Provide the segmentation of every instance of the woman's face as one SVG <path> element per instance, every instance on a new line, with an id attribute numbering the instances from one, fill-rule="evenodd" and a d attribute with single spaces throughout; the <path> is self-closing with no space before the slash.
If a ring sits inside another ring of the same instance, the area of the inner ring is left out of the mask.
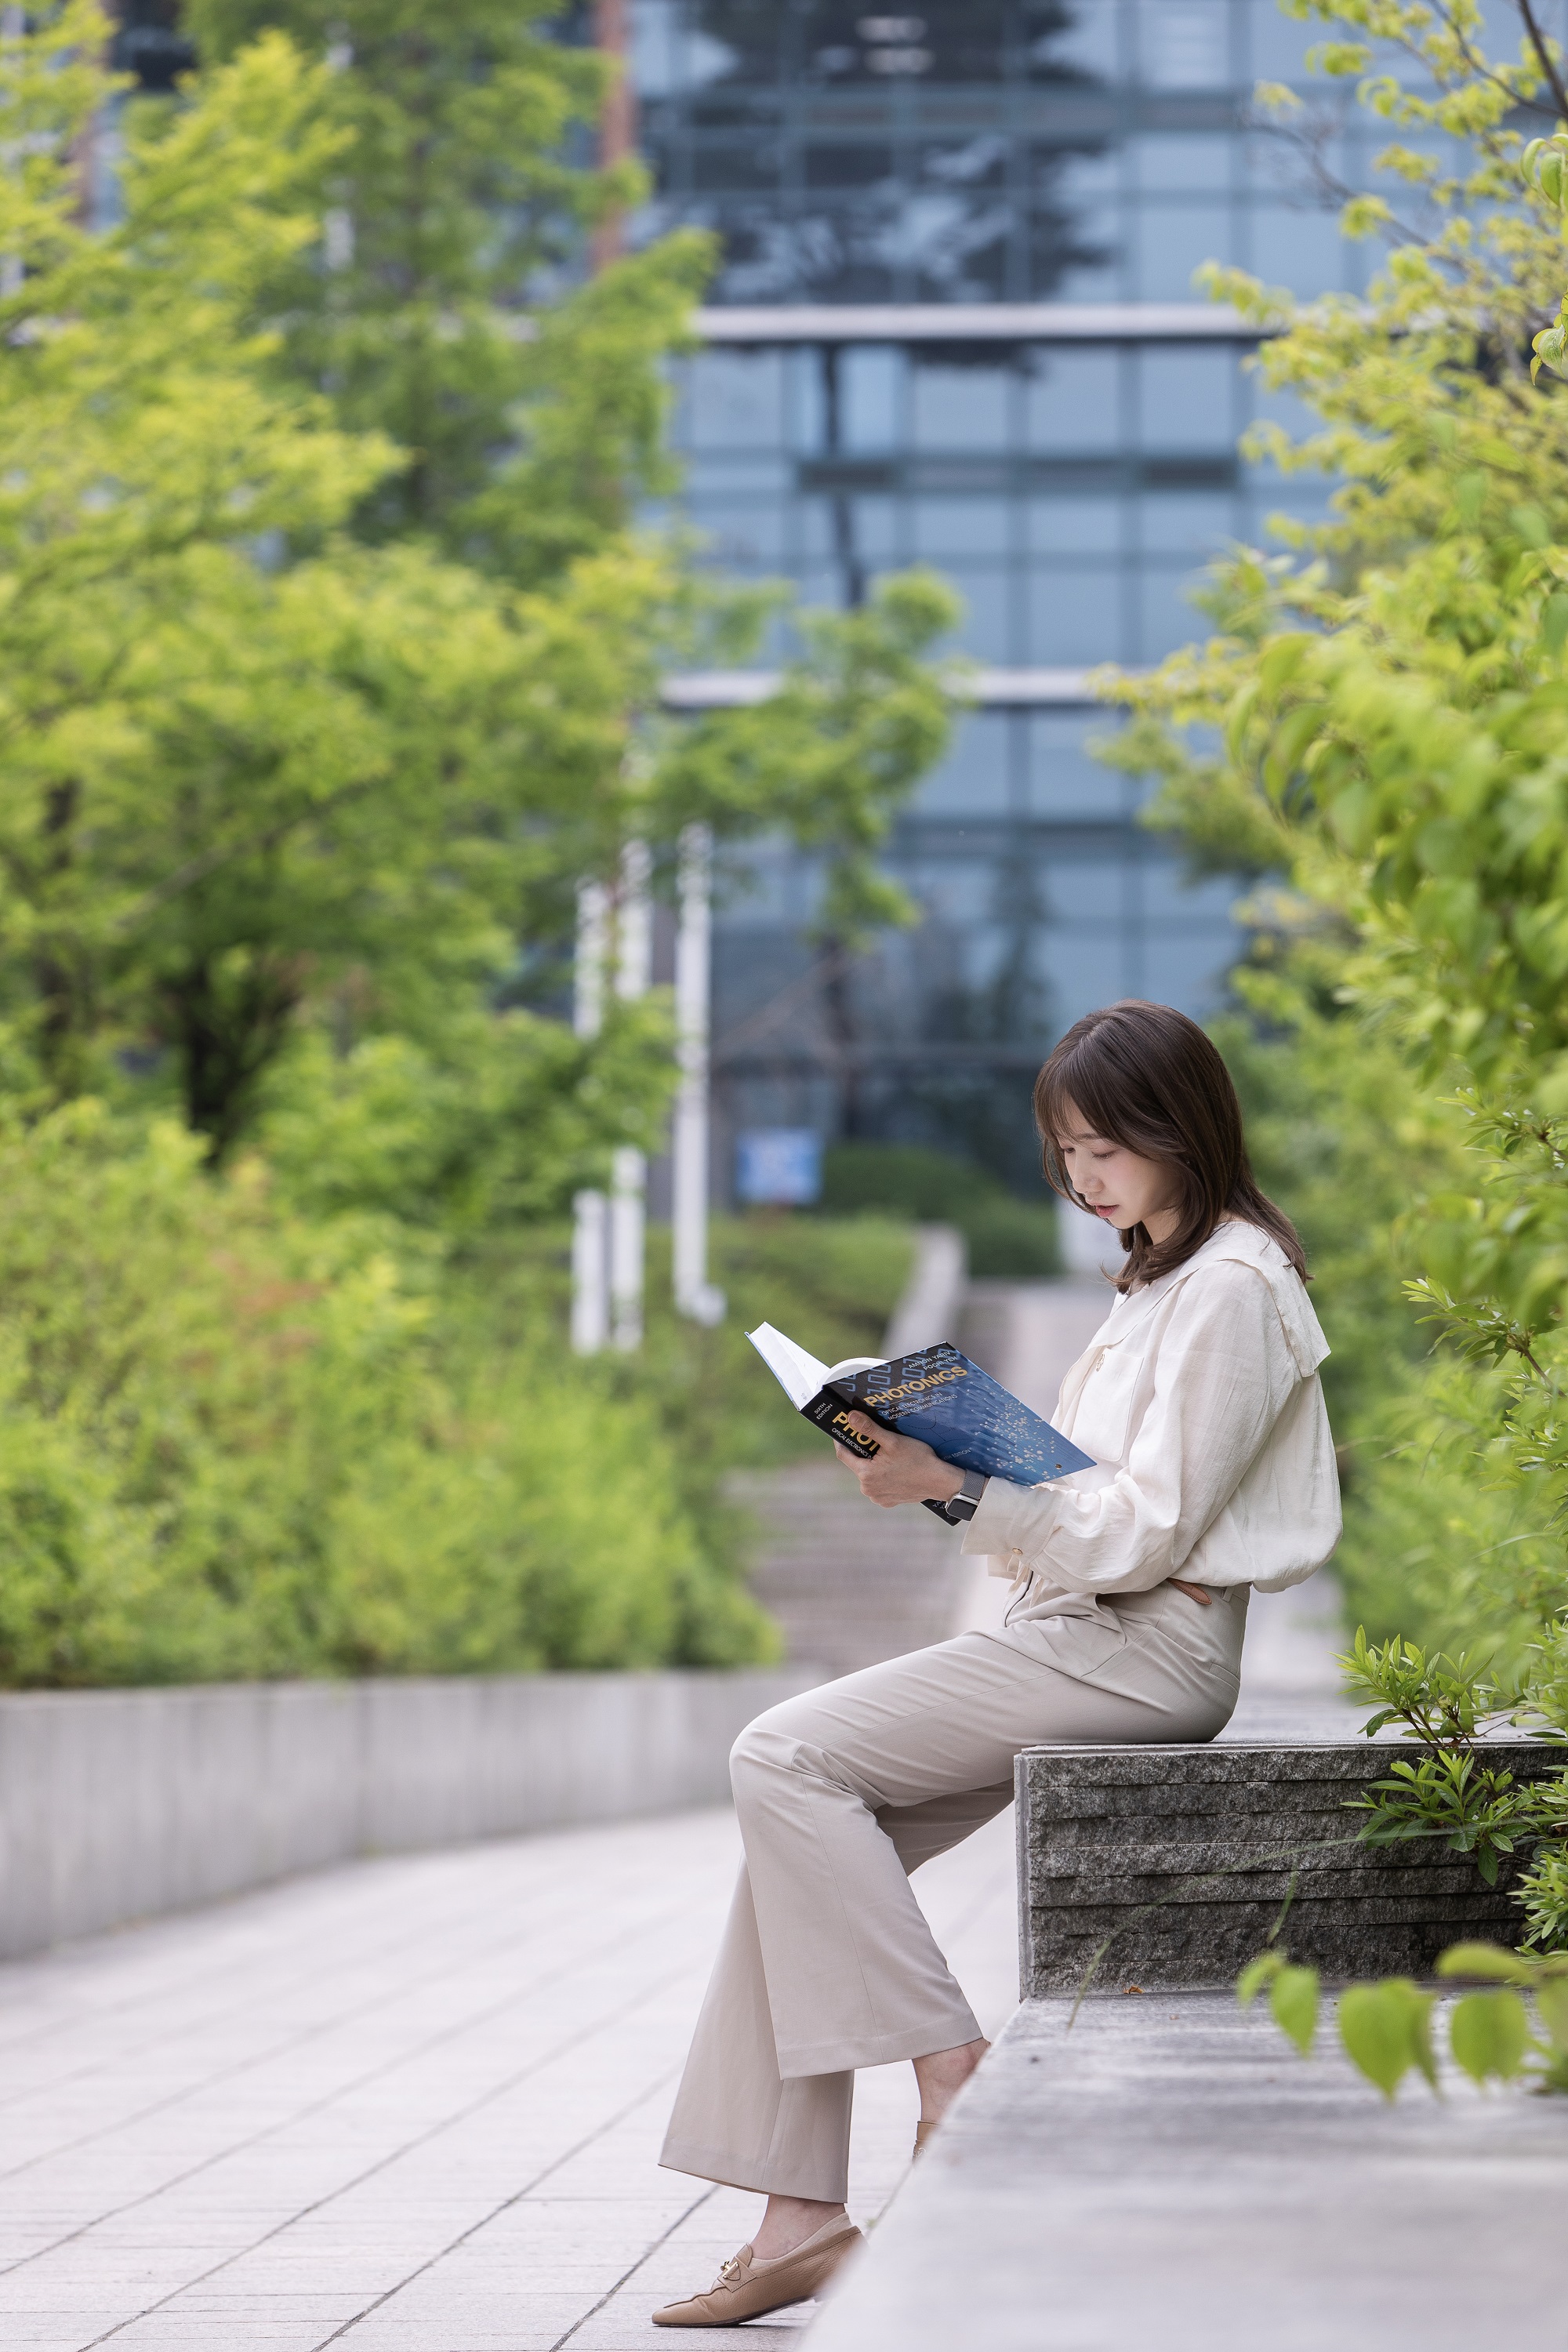
<path id="1" fill-rule="evenodd" d="M 1063 1169 L 1081 1200 L 1107 1223 L 1123 1231 L 1142 1223 L 1153 1242 L 1163 1241 L 1175 1229 L 1180 1196 L 1179 1178 L 1170 1163 L 1148 1159 L 1095 1134 L 1073 1103 L 1065 1105 L 1064 1130 L 1056 1140 Z"/>

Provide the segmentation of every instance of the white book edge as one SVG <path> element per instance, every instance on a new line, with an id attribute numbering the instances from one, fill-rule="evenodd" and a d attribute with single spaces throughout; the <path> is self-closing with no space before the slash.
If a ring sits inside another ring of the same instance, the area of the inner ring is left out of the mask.
<path id="1" fill-rule="evenodd" d="M 798 1411 L 830 1381 L 886 1363 L 886 1358 L 851 1358 L 828 1368 L 773 1327 L 764 1322 L 746 1335 L 774 1375 Z"/>
<path id="2" fill-rule="evenodd" d="M 798 1411 L 820 1391 L 828 1378 L 828 1368 L 765 1321 L 746 1335 Z"/>

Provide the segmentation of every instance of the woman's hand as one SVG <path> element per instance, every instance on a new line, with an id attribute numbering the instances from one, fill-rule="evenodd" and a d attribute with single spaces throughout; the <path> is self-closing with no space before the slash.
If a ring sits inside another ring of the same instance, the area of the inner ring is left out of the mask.
<path id="1" fill-rule="evenodd" d="M 948 1500 L 961 1492 L 964 1473 L 942 1460 L 922 1441 L 884 1429 L 858 1412 L 847 1415 L 851 1427 L 875 1442 L 879 1450 L 873 1457 L 862 1458 L 836 1444 L 838 1458 L 855 1473 L 863 1494 L 884 1509 L 927 1499 Z"/>

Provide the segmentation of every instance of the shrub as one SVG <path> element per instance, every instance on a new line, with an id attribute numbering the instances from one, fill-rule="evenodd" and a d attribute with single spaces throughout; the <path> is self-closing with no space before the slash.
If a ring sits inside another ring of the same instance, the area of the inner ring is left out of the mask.
<path id="1" fill-rule="evenodd" d="M 18 1686 L 303 1675 L 715 1663 L 769 1654 L 770 1630 L 697 1527 L 668 1433 L 650 1394 L 627 1393 L 614 1367 L 580 1365 L 566 1354 L 546 1309 L 512 1346 L 497 1346 L 472 1312 L 461 1270 L 388 1222 L 312 1224 L 282 1212 L 258 1160 L 215 1182 L 199 1170 L 200 1144 L 170 1124 L 142 1132 L 84 1101 L 0 1140 L 0 1681 Z"/>
<path id="2" fill-rule="evenodd" d="M 822 1208 L 826 1213 L 845 1215 L 868 1212 L 953 1224 L 963 1232 L 968 1245 L 970 1272 L 976 1276 L 1049 1277 L 1062 1272 L 1055 1205 L 1048 1198 L 1036 1202 L 1020 1200 L 978 1165 L 930 1149 L 907 1145 L 851 1142 L 830 1147 L 825 1156 Z"/>

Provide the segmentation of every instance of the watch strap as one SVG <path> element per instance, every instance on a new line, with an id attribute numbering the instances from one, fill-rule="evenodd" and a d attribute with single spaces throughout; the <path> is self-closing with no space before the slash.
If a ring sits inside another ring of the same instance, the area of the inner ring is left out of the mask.
<path id="1" fill-rule="evenodd" d="M 949 1499 L 943 1507 L 944 1514 L 952 1524 L 963 1524 L 973 1518 L 988 1481 L 984 1475 L 973 1470 L 965 1471 L 963 1484 L 958 1495 Z"/>

